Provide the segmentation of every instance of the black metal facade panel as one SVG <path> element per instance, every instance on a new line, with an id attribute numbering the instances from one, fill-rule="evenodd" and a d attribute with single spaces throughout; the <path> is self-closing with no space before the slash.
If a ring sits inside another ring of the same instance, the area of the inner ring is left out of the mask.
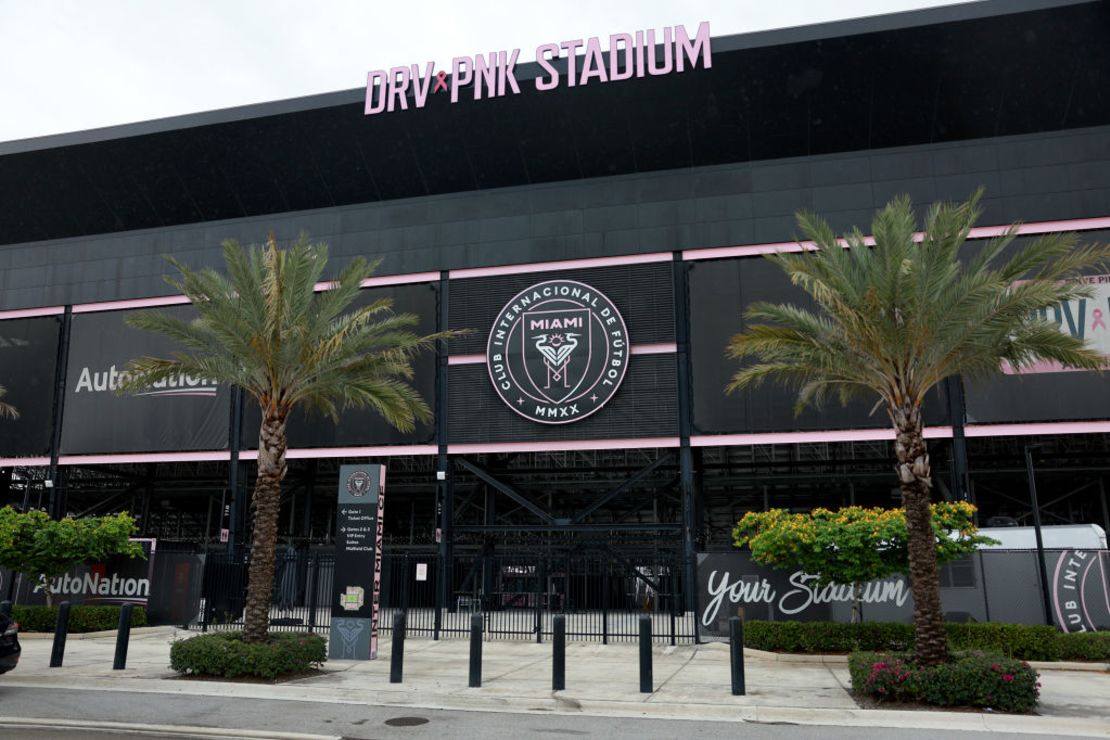
<path id="1" fill-rule="evenodd" d="M 49 316 L 0 321 L 0 384 L 7 392 L 0 400 L 14 407 L 20 415 L 17 419 L 0 418 L 0 457 L 42 456 L 49 453 L 51 435 L 55 372 L 61 323 L 60 317 Z"/>
<path id="2" fill-rule="evenodd" d="M 812 306 L 803 291 L 793 286 L 779 268 L 769 261 L 759 257 L 694 262 L 690 270 L 690 345 L 693 399 L 693 423 L 695 432 L 700 434 L 804 431 L 889 427 L 891 423 L 881 408 L 872 413 L 877 397 L 860 397 L 843 406 L 834 398 L 821 408 L 809 408 L 795 415 L 796 390 L 771 379 L 756 388 L 726 394 L 725 389 L 732 375 L 740 366 L 737 361 L 726 358 L 725 349 L 731 337 L 745 329 L 743 311 L 756 300 Z M 924 408 L 927 425 L 948 424 L 947 406 L 939 389 L 929 396 Z"/>
<path id="3" fill-rule="evenodd" d="M 351 408 L 341 411 L 337 422 L 319 413 L 300 409 L 294 413 L 288 424 L 289 447 L 296 448 L 429 444 L 434 442 L 435 420 L 419 421 L 411 432 L 401 432 L 385 421 L 377 411 L 367 408 Z M 421 335 L 435 333 L 438 283 L 428 283 L 363 289 L 352 305 L 352 310 L 382 298 L 392 299 L 394 313 L 416 315 L 419 321 L 411 330 Z M 412 363 L 414 374 L 412 385 L 434 412 L 434 405 L 436 356 L 434 351 L 425 351 L 416 356 Z M 240 445 L 246 449 L 257 449 L 261 413 L 257 403 L 248 397 L 245 407 Z"/>
<path id="4" fill-rule="evenodd" d="M 448 435 L 450 444 L 509 442 L 555 442 L 567 440 L 668 437 L 677 436 L 677 375 L 674 354 L 634 355 L 620 389 L 606 406 L 588 418 L 570 424 L 542 424 L 527 419 L 508 408 L 494 390 L 485 364 L 450 366 L 448 380 Z"/>
<path id="5" fill-rule="evenodd" d="M 621 255 L 791 240 L 796 234 L 794 212 L 801 207 L 819 211 L 838 230 L 869 223 L 874 211 L 896 194 L 907 193 L 922 207 L 937 199 L 962 199 L 980 185 L 986 185 L 984 224 L 1107 216 L 1110 210 L 1110 126 L 1050 133 L 665 171 L 364 204 L 0 247 L 0 310 L 164 295 L 173 291 L 162 278 L 168 267 L 162 255 L 171 254 L 192 267 L 220 265 L 220 243 L 227 237 L 246 243 L 262 241 L 272 228 L 281 240 L 293 240 L 303 231 L 330 244 L 335 271 L 352 256 L 383 257 L 380 275 Z"/>
<path id="6" fill-rule="evenodd" d="M 68 360 L 60 452 L 66 454 L 126 453 L 227 449 L 230 403 L 230 389 L 206 379 L 180 376 L 158 388 L 127 394 L 117 392 L 116 386 L 129 360 L 141 356 L 170 356 L 180 345 L 166 337 L 132 328 L 126 324 L 128 310 L 77 315 L 73 317 Z M 184 318 L 193 312 L 189 305 L 157 309 Z"/>
<path id="7" fill-rule="evenodd" d="M 452 355 L 485 353 L 490 331 L 504 306 L 521 291 L 537 283 L 555 279 L 579 281 L 591 286 L 607 296 L 622 314 L 632 345 L 674 341 L 672 262 L 666 262 L 588 269 L 543 272 L 452 280 L 450 287 L 450 329 L 471 329 L 474 333 L 452 341 L 450 350 Z"/>
<path id="8" fill-rule="evenodd" d="M 74 134 L 69 145 L 6 147 L 0 162 L 0 244 L 266 215 L 360 203 L 656 171 L 925 144 L 1110 124 L 1110 50 L 1105 43 L 1110 14 L 1106 3 L 1089 3 L 1015 13 L 1000 3 L 989 16 L 892 28 L 873 23 L 839 37 L 806 38 L 784 33 L 778 43 L 746 47 L 723 38 L 714 51 L 712 68 L 541 92 L 522 79 L 521 94 L 451 105 L 445 95 L 432 95 L 423 109 L 367 117 L 357 91 L 343 102 L 325 97 L 314 107 L 275 105 L 272 112 L 216 122 L 201 115 L 168 131 L 149 125 L 141 136 L 125 128 L 113 139 L 93 141 Z"/>

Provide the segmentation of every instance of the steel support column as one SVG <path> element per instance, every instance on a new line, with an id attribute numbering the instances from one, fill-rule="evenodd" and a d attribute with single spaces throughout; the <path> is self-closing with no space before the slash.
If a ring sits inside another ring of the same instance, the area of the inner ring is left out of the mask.
<path id="1" fill-rule="evenodd" d="M 228 475 L 229 505 L 229 534 L 227 544 L 228 556 L 234 556 L 239 545 L 245 542 L 245 522 L 246 516 L 245 495 L 241 483 L 239 456 L 241 442 L 243 403 L 243 393 L 239 387 L 231 387 L 229 430 L 229 450 L 230 454 Z"/>
<path id="2" fill-rule="evenodd" d="M 966 400 L 961 376 L 949 376 L 944 380 L 944 385 L 950 423 L 952 428 L 952 452 L 950 460 L 952 481 L 952 494 L 957 501 L 970 501 L 971 491 L 967 445 L 964 427 L 966 419 Z"/>
<path id="3" fill-rule="evenodd" d="M 690 444 L 692 421 L 689 345 L 688 265 L 682 261 L 681 252 L 674 252 L 672 267 L 674 298 L 678 407 L 678 424 L 680 441 L 679 456 L 679 485 L 681 497 L 683 555 L 685 566 L 684 582 L 685 610 L 696 611 L 696 542 L 695 501 L 696 493 L 693 456 Z"/>
<path id="4" fill-rule="evenodd" d="M 53 422 L 50 452 L 50 462 L 46 480 L 50 483 L 47 511 L 52 518 L 59 519 L 65 515 L 65 493 L 63 477 L 58 465 L 64 410 L 68 359 L 72 321 L 72 306 L 67 305 L 63 312 L 56 359 L 56 373 L 53 403 Z"/>
<path id="5" fill-rule="evenodd" d="M 438 546 L 438 559 L 434 638 L 439 639 L 442 623 L 442 611 L 451 604 L 450 594 L 452 575 L 450 571 L 453 556 L 452 543 L 453 497 L 451 467 L 447 452 L 448 448 L 448 371 L 449 349 L 447 340 L 438 340 L 437 348 L 435 411 L 438 451 L 436 471 L 437 483 L 437 513 L 439 517 L 436 539 Z M 449 325 L 449 273 L 441 270 L 437 296 L 437 331 L 445 331 Z"/>

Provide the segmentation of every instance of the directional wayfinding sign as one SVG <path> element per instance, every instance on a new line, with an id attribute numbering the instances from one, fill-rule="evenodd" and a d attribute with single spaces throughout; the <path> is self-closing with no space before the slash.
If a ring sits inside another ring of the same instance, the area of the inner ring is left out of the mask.
<path id="1" fill-rule="evenodd" d="M 341 465 L 338 485 L 336 533 L 336 551 L 333 584 L 332 616 L 329 639 L 329 659 L 369 660 L 377 658 L 379 605 L 381 578 L 381 553 L 383 530 L 385 467 L 377 464 Z"/>

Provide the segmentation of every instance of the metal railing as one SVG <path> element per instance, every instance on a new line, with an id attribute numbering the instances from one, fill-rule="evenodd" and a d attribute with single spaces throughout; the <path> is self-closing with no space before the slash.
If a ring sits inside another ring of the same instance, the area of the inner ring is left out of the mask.
<path id="1" fill-rule="evenodd" d="M 396 610 L 406 612 L 408 635 L 463 639 L 469 635 L 471 614 L 482 612 L 486 639 L 547 641 L 553 634 L 553 616 L 565 615 L 567 639 L 580 641 L 632 642 L 638 639 L 638 617 L 651 615 L 653 640 L 664 645 L 695 642 L 694 615 L 683 610 L 682 585 L 683 563 L 679 558 L 665 554 L 626 556 L 614 553 L 459 553 L 444 574 L 435 553 L 387 551 L 383 556 L 379 627 L 383 635 L 390 632 Z M 330 627 L 334 554 L 330 551 L 287 551 L 280 552 L 276 563 L 270 629 L 324 631 Z M 200 612 L 195 623 L 202 629 L 242 627 L 246 590 L 247 559 L 220 552 L 207 554 Z M 439 586 L 445 576 L 448 588 Z"/>

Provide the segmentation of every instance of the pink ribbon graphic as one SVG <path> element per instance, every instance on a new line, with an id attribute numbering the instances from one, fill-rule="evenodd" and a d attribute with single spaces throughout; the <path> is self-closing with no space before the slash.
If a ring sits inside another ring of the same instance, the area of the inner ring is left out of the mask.
<path id="1" fill-rule="evenodd" d="M 1092 314 L 1093 318 L 1091 329 L 1093 330 L 1098 328 L 1107 329 L 1107 327 L 1103 320 L 1103 311 L 1100 309 L 1095 309 Z"/>
<path id="2" fill-rule="evenodd" d="M 447 90 L 447 86 L 446 82 L 447 72 L 441 71 L 436 74 L 436 81 L 432 91 L 433 94 L 441 89 L 445 91 Z"/>

